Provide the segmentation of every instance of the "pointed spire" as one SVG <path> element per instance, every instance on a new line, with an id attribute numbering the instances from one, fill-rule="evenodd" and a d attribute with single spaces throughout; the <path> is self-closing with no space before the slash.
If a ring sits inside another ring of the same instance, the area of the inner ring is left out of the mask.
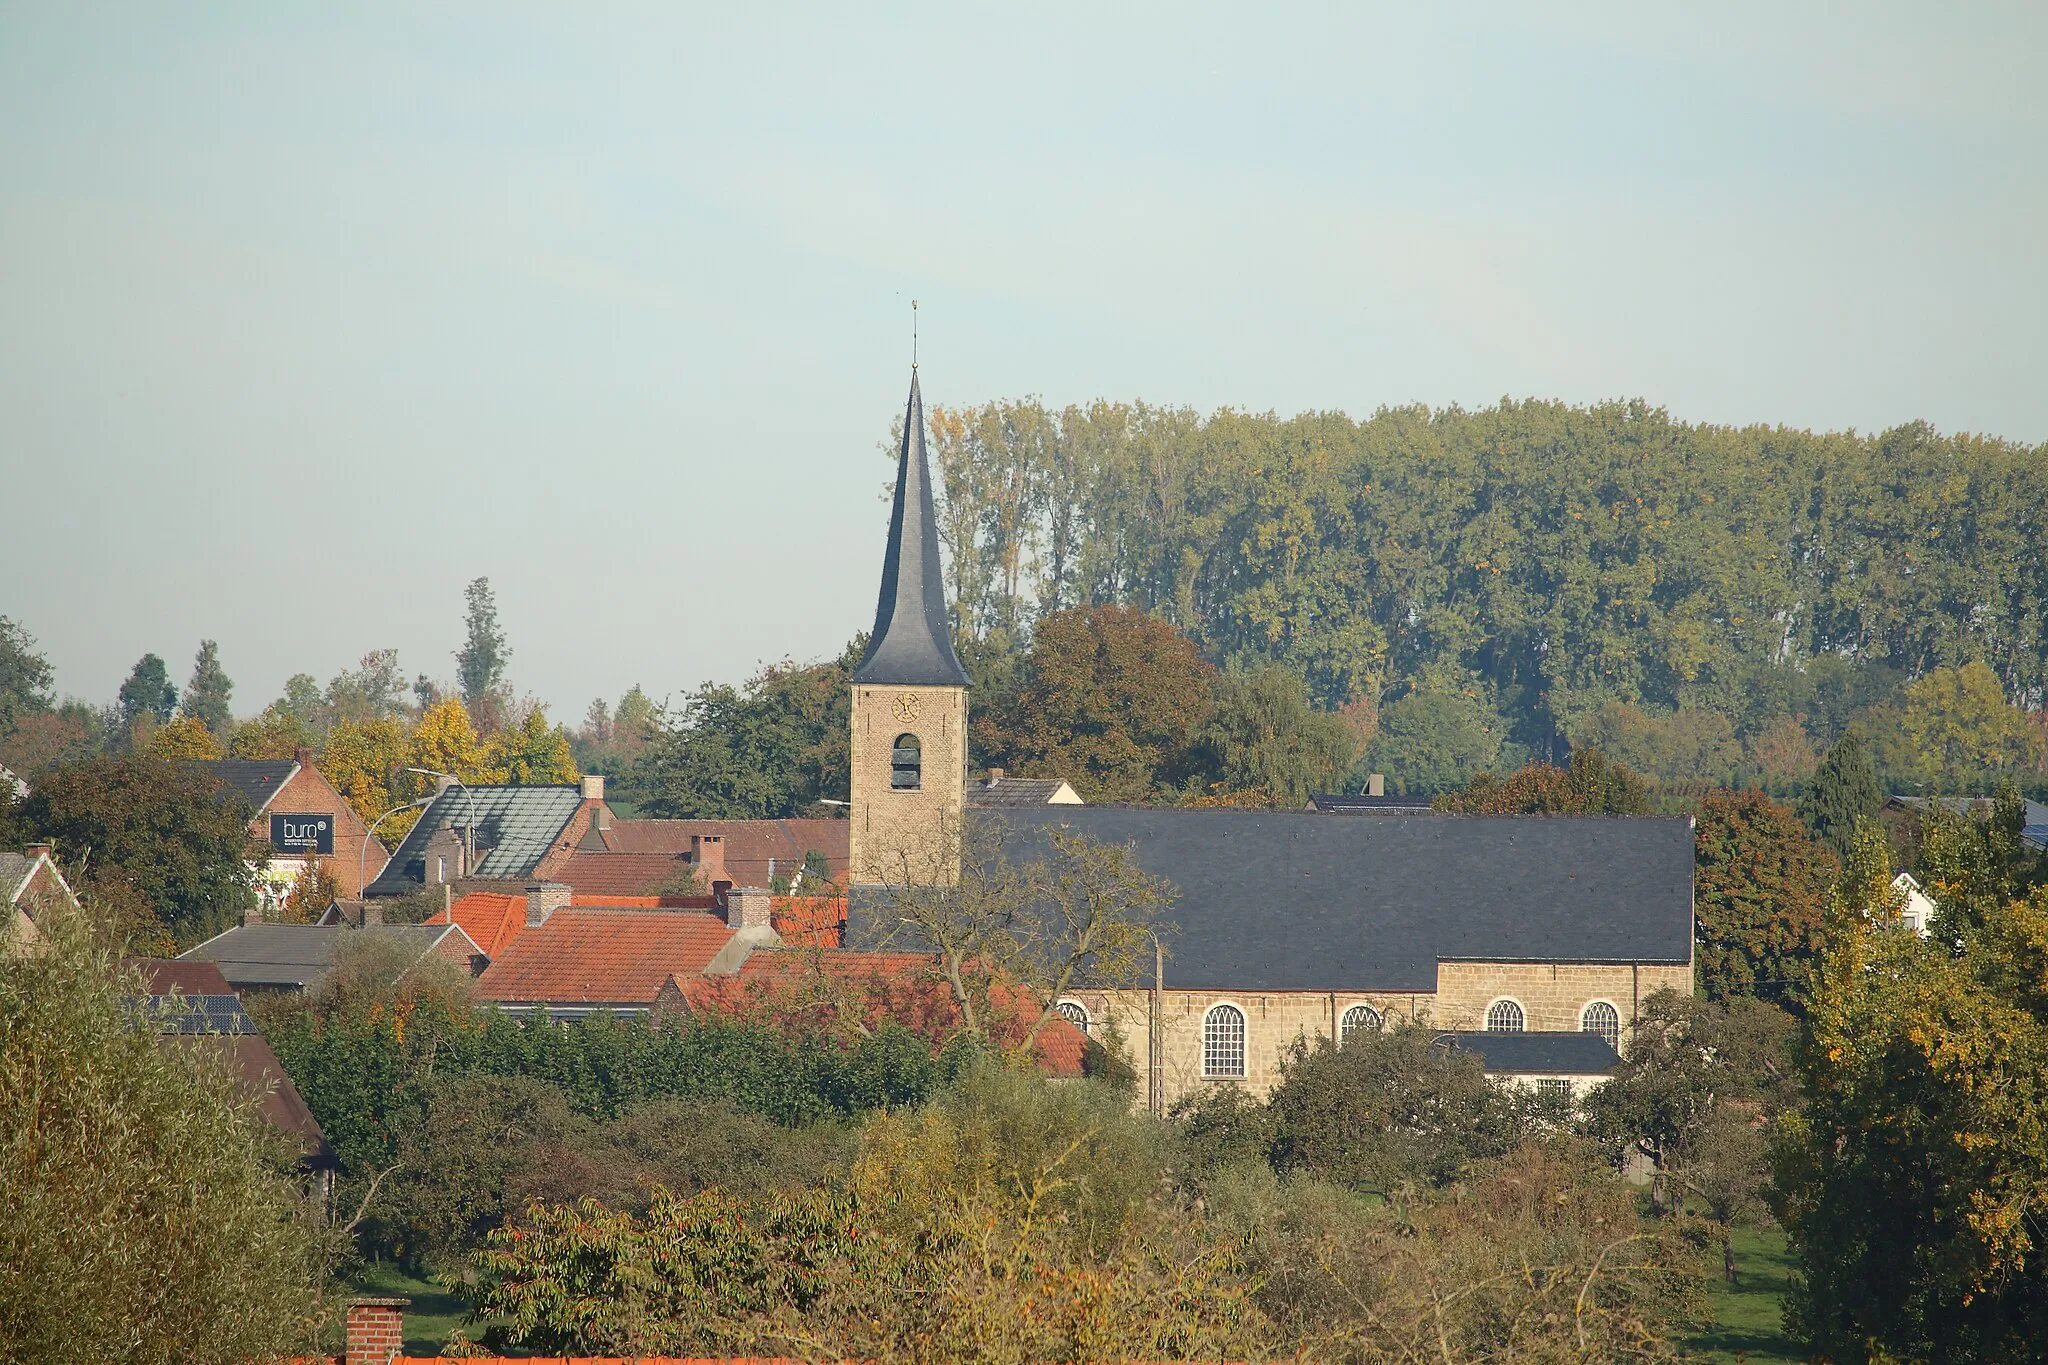
<path id="1" fill-rule="evenodd" d="M 865 657 L 853 675 L 854 683 L 966 687 L 969 680 L 952 647 L 946 604 L 918 378 L 914 365 L 887 547 L 883 568 L 876 619 Z"/>

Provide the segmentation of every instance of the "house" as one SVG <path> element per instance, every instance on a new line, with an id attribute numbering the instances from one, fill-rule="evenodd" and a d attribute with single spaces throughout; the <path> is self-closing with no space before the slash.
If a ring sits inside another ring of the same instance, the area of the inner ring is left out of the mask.
<path id="1" fill-rule="evenodd" d="M 1909 873 L 1901 871 L 1892 879 L 1891 886 L 1903 899 L 1900 917 L 1901 926 L 1922 937 L 1928 936 L 1932 917 L 1936 910 L 1935 904 L 1926 894 L 1920 883 Z"/>
<path id="2" fill-rule="evenodd" d="M 318 1123 L 216 963 L 204 961 L 141 959 L 126 964 L 138 974 L 142 994 L 123 1000 L 132 1027 L 157 1034 L 168 1044 L 202 1050 L 219 1059 L 244 1095 L 254 1099 L 261 1118 L 297 1144 L 304 1168 L 318 1176 L 324 1190 L 339 1164 Z"/>
<path id="3" fill-rule="evenodd" d="M 1358 819 L 1311 811 L 1029 805 L 975 812 L 977 820 L 1006 823 L 1016 859 L 1060 829 L 1130 848 L 1139 866 L 1176 887 L 1154 959 L 1138 986 L 1075 991 L 1057 1004 L 1082 1029 L 1113 1017 L 1132 1046 L 1155 1108 L 1216 1083 L 1268 1091 L 1292 1043 L 1378 1025 L 1391 1015 L 1447 1032 L 1592 1032 L 1626 1039 L 1647 995 L 1665 987 L 1690 995 L 1693 983 L 1693 825 L 1691 819 L 1433 815 L 1404 809 L 1402 819 Z M 956 882 L 967 809 L 968 677 L 952 647 L 918 380 L 912 375 L 874 625 L 852 680 L 848 946 L 857 949 L 916 949 L 890 905 L 891 888 Z"/>
<path id="4" fill-rule="evenodd" d="M 213 963 L 234 990 L 302 991 L 318 984 L 332 965 L 336 950 L 347 937 L 356 934 L 374 935 L 394 944 L 417 961 L 434 955 L 467 971 L 474 969 L 482 951 L 458 925 L 368 925 L 357 929 L 341 923 L 312 925 L 251 922 L 232 928 L 180 954 L 177 961 Z"/>
<path id="5" fill-rule="evenodd" d="M 1953 797 L 1931 798 L 1900 795 L 1888 796 L 1882 812 L 1882 819 L 1907 821 L 1917 826 L 1919 819 L 1936 798 L 1949 811 L 1976 820 L 1987 820 L 1995 809 L 1995 799 L 1990 797 Z M 2023 799 L 2021 840 L 2025 847 L 2037 853 L 2048 851 L 2048 806 L 2030 799 Z"/>
<path id="6" fill-rule="evenodd" d="M 772 935 L 768 893 L 751 891 L 729 895 L 727 916 L 709 911 L 571 904 L 567 887 L 537 888 L 528 910 L 528 922 L 478 978 L 478 995 L 510 1010 L 544 1011 L 556 1019 L 571 1019 L 598 1012 L 638 1015 L 650 1013 L 664 984 L 674 977 L 693 978 L 704 973 L 739 940 L 739 954 L 751 943 Z M 740 930 L 752 924 L 752 936 L 741 940 Z"/>
<path id="7" fill-rule="evenodd" d="M 408 833 L 383 870 L 363 892 L 370 897 L 393 897 L 464 881 L 503 882 L 518 886 L 550 875 L 551 862 L 565 861 L 591 832 L 610 826 L 615 817 L 604 799 L 604 777 L 591 774 L 572 785 L 445 784 Z"/>
<path id="8" fill-rule="evenodd" d="M 530 923 L 545 923 L 545 912 L 534 918 L 532 907 L 537 897 L 546 902 L 552 896 L 553 906 L 608 906 L 614 908 L 695 910 L 708 911 L 719 907 L 715 896 L 612 896 L 582 893 L 562 883 L 538 883 L 521 892 L 473 891 L 453 901 L 448 908 L 427 918 L 426 925 L 458 924 L 487 957 L 495 960 Z"/>
<path id="9" fill-rule="evenodd" d="M 251 812 L 250 834 L 270 850 L 266 861 L 252 864 L 267 908 L 279 904 L 314 861 L 324 862 L 343 896 L 360 896 L 364 879 L 380 873 L 389 856 L 386 846 L 369 832 L 363 818 L 320 772 L 309 749 L 301 749 L 290 760 L 193 760 L 194 765 L 218 779 L 223 797 L 241 801 Z"/>
<path id="10" fill-rule="evenodd" d="M 1480 1056 L 1488 1077 L 1557 1100 L 1577 1101 L 1611 1075 L 1621 1060 L 1612 1043 L 1597 1031 L 1581 1030 L 1525 1032 L 1458 1031 L 1439 1034 L 1432 1045 L 1455 1051 L 1470 1051 Z"/>
<path id="11" fill-rule="evenodd" d="M 718 881 L 773 888 L 793 881 L 807 864 L 823 860 L 827 879 L 844 885 L 848 843 L 847 821 L 828 817 L 760 820 L 622 819 L 586 833 L 574 854 L 543 869 L 547 876 L 592 894 L 650 894 L 670 888 L 688 873 L 705 892 Z"/>
<path id="12" fill-rule="evenodd" d="M 0 899 L 6 918 L 0 926 L 0 957 L 31 951 L 39 935 L 34 920 L 46 898 L 60 897 L 76 909 L 80 902 L 54 861 L 51 844 L 31 844 L 22 852 L 0 852 Z"/>
<path id="13" fill-rule="evenodd" d="M 967 807 L 997 809 L 1052 805 L 1075 806 L 1086 804 L 1067 781 L 1055 778 L 1010 778 L 1002 767 L 991 767 L 980 781 L 969 780 L 964 787 L 964 800 Z"/>

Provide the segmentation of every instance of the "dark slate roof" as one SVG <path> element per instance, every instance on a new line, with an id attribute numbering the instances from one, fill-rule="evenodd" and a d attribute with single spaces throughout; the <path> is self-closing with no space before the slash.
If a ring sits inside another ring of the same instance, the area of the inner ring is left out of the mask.
<path id="1" fill-rule="evenodd" d="M 1166 986 L 1245 991 L 1341 990 L 1434 991 L 1438 960 L 1689 963 L 1693 940 L 1693 837 L 1690 817 L 1650 818 L 1420 815 L 1393 819 L 1336 818 L 1313 813 L 1118 807 L 1049 807 L 987 814 L 1015 831 L 1012 859 L 1029 859 L 1046 830 L 1065 827 L 1099 841 L 1133 846 L 1140 866 L 1173 882 L 1177 896 L 1166 912 Z M 848 947 L 876 947 L 896 925 L 880 889 L 869 889 L 850 908 Z"/>
<path id="2" fill-rule="evenodd" d="M 467 788 L 452 786 L 430 805 L 365 893 L 370 897 L 403 895 L 424 885 L 426 843 L 435 833 L 453 826 L 467 826 L 473 808 L 478 829 L 476 839 L 479 861 L 471 876 L 484 880 L 518 880 L 529 877 L 583 802 L 578 786 L 479 785 Z"/>
<path id="3" fill-rule="evenodd" d="M 299 766 L 295 760 L 225 760 L 195 760 L 195 764 L 220 780 L 224 793 L 238 797 L 255 813 L 260 813 Z"/>
<path id="4" fill-rule="evenodd" d="M 951 643 L 918 378 L 913 370 L 876 618 L 866 655 L 852 677 L 853 683 L 967 687 L 969 681 Z"/>
<path id="5" fill-rule="evenodd" d="M 1311 807 L 1319 812 L 1329 814 L 1413 814 L 1426 813 L 1431 810 L 1431 800 L 1427 796 L 1314 794 L 1311 798 Z"/>
<path id="6" fill-rule="evenodd" d="M 1580 1032 L 1449 1032 L 1437 1035 L 1437 1045 L 1479 1053 L 1487 1073 L 1509 1075 L 1607 1075 L 1620 1063 L 1616 1051 L 1600 1035 Z"/>
<path id="7" fill-rule="evenodd" d="M 180 954 L 180 960 L 212 961 L 230 986 L 238 989 L 247 987 L 301 989 L 314 985 L 327 971 L 341 936 L 353 933 L 369 933 L 392 937 L 416 948 L 422 957 L 450 930 L 442 925 L 373 926 L 359 930 L 342 925 L 257 924 L 235 927 Z"/>

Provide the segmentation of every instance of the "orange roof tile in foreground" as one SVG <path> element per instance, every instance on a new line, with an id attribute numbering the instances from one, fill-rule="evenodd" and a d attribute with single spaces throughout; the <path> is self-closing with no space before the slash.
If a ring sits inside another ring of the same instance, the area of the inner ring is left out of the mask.
<path id="1" fill-rule="evenodd" d="M 696 978 L 732 937 L 733 932 L 717 915 L 680 910 L 574 907 L 556 911 L 543 926 L 524 929 L 477 981 L 480 995 L 499 1002 L 649 1006 L 669 976 Z"/>
<path id="2" fill-rule="evenodd" d="M 452 922 L 460 926 L 488 957 L 495 959 L 526 929 L 526 899 L 523 893 L 475 892 L 466 894 L 452 905 Z M 712 897 L 584 895 L 572 894 L 571 905 L 615 908 L 711 910 L 713 903 Z M 451 923 L 451 911 L 438 911 L 423 923 L 437 925 Z"/>

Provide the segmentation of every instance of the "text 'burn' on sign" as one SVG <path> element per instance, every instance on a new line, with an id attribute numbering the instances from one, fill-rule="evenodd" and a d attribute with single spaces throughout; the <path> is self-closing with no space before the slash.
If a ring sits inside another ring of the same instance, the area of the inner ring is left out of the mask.
<path id="1" fill-rule="evenodd" d="M 272 814 L 270 818 L 270 841 L 274 849 L 283 852 L 332 854 L 334 850 L 334 816 L 327 814 Z"/>

